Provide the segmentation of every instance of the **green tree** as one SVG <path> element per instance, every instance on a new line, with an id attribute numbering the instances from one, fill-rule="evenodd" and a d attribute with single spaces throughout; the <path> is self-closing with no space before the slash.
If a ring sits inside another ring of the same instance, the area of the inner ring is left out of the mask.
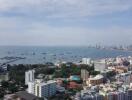
<path id="1" fill-rule="evenodd" d="M 1 82 L 2 88 L 8 88 L 9 84 L 7 81 L 3 81 Z"/>

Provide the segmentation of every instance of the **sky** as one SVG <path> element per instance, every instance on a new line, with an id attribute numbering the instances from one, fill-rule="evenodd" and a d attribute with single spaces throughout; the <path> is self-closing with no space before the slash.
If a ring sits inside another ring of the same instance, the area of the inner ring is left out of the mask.
<path id="1" fill-rule="evenodd" d="M 25 45 L 30 46 L 28 45 L 49 46 L 85 46 L 98 44 L 105 45 L 128 45 L 132 44 L 132 0 L 0 0 L 0 45 Z"/>

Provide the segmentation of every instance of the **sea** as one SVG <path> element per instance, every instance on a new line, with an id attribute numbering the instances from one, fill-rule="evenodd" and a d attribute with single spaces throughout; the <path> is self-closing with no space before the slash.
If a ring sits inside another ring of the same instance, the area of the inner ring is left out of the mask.
<path id="1" fill-rule="evenodd" d="M 87 47 L 58 47 L 52 46 L 54 47 L 46 46 L 0 46 L 0 64 L 6 63 L 11 64 L 45 64 L 47 62 L 52 62 L 54 63 L 59 61 L 76 62 L 80 62 L 82 58 L 89 58 L 93 59 L 110 58 L 120 56 L 132 56 L 132 52 L 128 51 L 109 50 L 107 50 L 99 49 Z"/>

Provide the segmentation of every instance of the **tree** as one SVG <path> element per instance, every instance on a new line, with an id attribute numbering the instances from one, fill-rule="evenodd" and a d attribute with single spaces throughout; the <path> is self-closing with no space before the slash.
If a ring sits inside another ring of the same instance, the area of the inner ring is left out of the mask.
<path id="1" fill-rule="evenodd" d="M 3 81 L 1 82 L 2 88 L 8 88 L 9 84 L 7 81 Z"/>
<path id="2" fill-rule="evenodd" d="M 0 90 L 0 98 L 3 98 L 4 97 L 4 93 Z"/>
<path id="3" fill-rule="evenodd" d="M 96 75 L 100 74 L 100 71 L 92 71 L 91 70 L 90 75 Z"/>

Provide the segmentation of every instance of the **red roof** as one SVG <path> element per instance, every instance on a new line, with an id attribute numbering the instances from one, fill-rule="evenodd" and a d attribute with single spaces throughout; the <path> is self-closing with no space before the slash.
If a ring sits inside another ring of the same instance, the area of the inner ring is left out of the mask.
<path id="1" fill-rule="evenodd" d="M 68 88 L 72 89 L 79 88 L 81 86 L 75 82 L 69 82 Z"/>

